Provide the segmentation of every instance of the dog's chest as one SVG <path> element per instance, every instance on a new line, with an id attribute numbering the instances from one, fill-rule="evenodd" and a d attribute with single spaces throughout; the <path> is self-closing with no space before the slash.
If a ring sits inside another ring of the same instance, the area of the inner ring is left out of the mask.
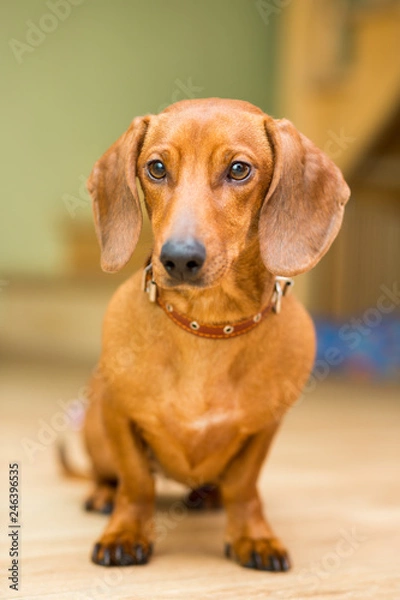
<path id="1" fill-rule="evenodd" d="M 192 386 L 190 381 L 182 381 L 176 388 L 165 393 L 164 400 L 159 411 L 160 424 L 172 438 L 183 446 L 188 456 L 194 453 L 198 460 L 210 453 L 230 443 L 239 436 L 244 420 L 237 391 L 226 381 L 221 377 L 219 381 L 195 381 Z"/>
<path id="2" fill-rule="evenodd" d="M 271 398 L 271 384 L 266 379 L 268 356 L 257 343 L 251 344 L 251 336 L 215 343 L 198 339 L 182 331 L 182 337 L 174 330 L 174 336 L 166 337 L 149 346 L 147 351 L 134 352 L 132 362 L 123 365 L 121 377 L 123 389 L 132 389 L 132 395 L 125 396 L 128 412 L 141 431 L 144 438 L 166 471 L 179 480 L 182 475 L 211 480 L 240 449 L 247 438 L 263 428 L 270 417 L 268 413 L 268 405 Z"/>
<path id="3" fill-rule="evenodd" d="M 202 357 L 186 353 L 184 358 L 172 360 L 170 364 L 164 364 L 162 372 L 148 384 L 148 394 L 139 418 L 145 437 L 160 459 L 166 458 L 165 463 L 182 465 L 182 469 L 187 472 L 194 472 L 200 468 L 203 472 L 212 474 L 213 469 L 227 462 L 238 450 L 249 434 L 260 428 L 260 420 L 254 412 L 255 398 L 247 396 L 247 376 L 240 377 L 236 368 L 232 369 L 233 363 L 220 356 L 208 362 L 206 369 Z"/>

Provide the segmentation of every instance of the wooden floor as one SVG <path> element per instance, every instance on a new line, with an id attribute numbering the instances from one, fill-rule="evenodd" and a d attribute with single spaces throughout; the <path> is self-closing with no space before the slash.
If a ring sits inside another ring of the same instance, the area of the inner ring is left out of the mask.
<path id="1" fill-rule="evenodd" d="M 180 489 L 163 484 L 164 494 L 157 510 L 160 536 L 152 562 L 148 566 L 107 569 L 90 564 L 89 553 L 92 545 L 104 526 L 106 517 L 84 513 L 81 508 L 87 487 L 85 482 L 66 481 L 60 476 L 55 458 L 54 428 L 62 429 L 66 423 L 62 415 L 85 381 L 86 372 L 80 368 L 16 364 L 3 365 L 1 381 L 1 492 L 0 496 L 1 546 L 0 597 L 48 600 L 114 598 L 124 600 L 189 599 L 354 600 L 400 600 L 400 388 L 336 382 L 322 383 L 289 413 L 261 478 L 262 494 L 274 527 L 290 549 L 294 567 L 289 574 L 274 574 L 243 569 L 225 559 L 222 552 L 224 513 L 187 514 L 180 502 Z M 21 526 L 20 533 L 20 590 L 9 590 L 5 572 L 9 566 L 7 533 L 8 512 L 7 467 L 13 461 L 20 461 Z"/>

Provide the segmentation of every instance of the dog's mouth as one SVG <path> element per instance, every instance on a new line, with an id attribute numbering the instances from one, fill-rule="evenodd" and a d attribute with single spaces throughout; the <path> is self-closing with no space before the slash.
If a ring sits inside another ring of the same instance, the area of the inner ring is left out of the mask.
<path id="1" fill-rule="evenodd" d="M 184 290 L 188 290 L 192 289 L 199 290 L 206 290 L 217 286 L 223 278 L 226 272 L 225 266 L 221 265 L 216 265 L 217 268 L 211 269 L 209 268 L 202 270 L 196 274 L 184 275 L 183 274 L 171 276 L 161 264 L 157 261 L 153 261 L 153 279 L 158 287 L 167 289 Z"/>
<path id="2" fill-rule="evenodd" d="M 166 274 L 158 275 L 154 269 L 153 273 L 153 277 L 156 284 L 161 288 L 182 290 L 187 289 L 194 289 L 199 290 L 208 288 L 213 287 L 212 282 L 210 282 L 208 277 L 200 276 L 196 278 L 187 279 L 183 277 L 179 279 L 175 277 L 173 278 Z"/>
<path id="3" fill-rule="evenodd" d="M 160 286 L 167 288 L 195 288 L 199 289 L 208 287 L 207 285 L 202 277 L 197 279 L 191 280 L 190 281 L 183 279 L 179 281 L 174 278 L 163 277 Z"/>

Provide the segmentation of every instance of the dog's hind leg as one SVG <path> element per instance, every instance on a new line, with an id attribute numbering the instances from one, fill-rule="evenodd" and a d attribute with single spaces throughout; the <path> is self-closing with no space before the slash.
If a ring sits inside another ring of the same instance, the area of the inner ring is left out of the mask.
<path id="1" fill-rule="evenodd" d="M 115 494 L 117 486 L 117 481 L 109 482 L 99 480 L 95 482 L 94 488 L 87 498 L 84 504 L 84 508 L 88 511 L 99 512 L 103 514 L 111 514 L 114 506 Z"/>
<path id="2" fill-rule="evenodd" d="M 110 446 L 107 439 L 107 433 L 103 424 L 101 408 L 101 400 L 102 386 L 100 381 L 94 376 L 89 386 L 89 398 L 90 402 L 87 409 L 84 425 L 84 439 L 87 451 L 91 460 L 94 483 L 94 488 L 86 500 L 84 506 L 86 510 L 109 514 L 112 512 L 117 484 L 117 477 L 115 465 Z"/>

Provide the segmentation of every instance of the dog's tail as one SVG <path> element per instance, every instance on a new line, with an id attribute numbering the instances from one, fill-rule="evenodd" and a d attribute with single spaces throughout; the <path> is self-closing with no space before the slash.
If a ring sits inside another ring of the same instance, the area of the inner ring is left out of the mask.
<path id="1" fill-rule="evenodd" d="M 58 459 L 62 472 L 64 476 L 70 479 L 81 480 L 85 480 L 87 481 L 92 479 L 91 473 L 86 473 L 82 471 L 78 468 L 71 464 L 70 459 L 68 455 L 67 449 L 67 445 L 65 439 L 62 439 L 58 444 L 57 449 Z"/>

